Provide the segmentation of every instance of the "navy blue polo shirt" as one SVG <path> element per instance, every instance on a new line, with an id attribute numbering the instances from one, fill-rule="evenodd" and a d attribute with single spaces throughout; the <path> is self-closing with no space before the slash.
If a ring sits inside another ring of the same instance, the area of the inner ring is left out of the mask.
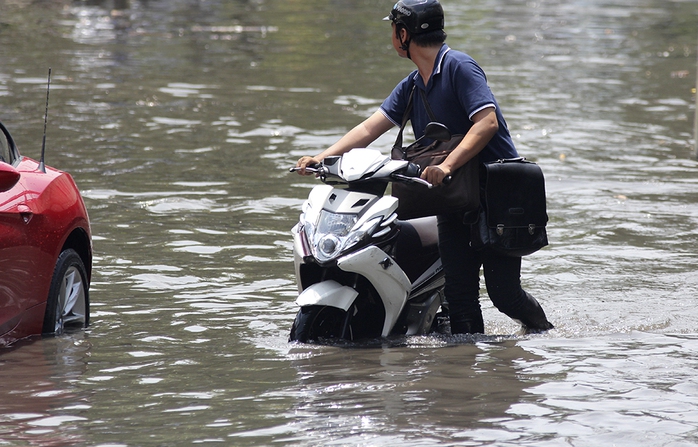
<path id="1" fill-rule="evenodd" d="M 498 132 L 480 153 L 480 162 L 493 161 L 497 159 L 519 157 L 500 109 L 487 83 L 486 75 L 479 65 L 467 54 L 451 49 L 444 43 L 437 56 L 431 78 L 426 86 L 416 69 L 400 82 L 382 104 L 380 110 L 395 125 L 400 126 L 413 84 L 425 92 L 430 106 L 437 121 L 447 126 L 453 135 L 466 134 L 473 124 L 471 120 L 472 116 L 485 108 L 494 107 L 499 125 Z M 418 139 L 423 134 L 427 123 L 431 121 L 418 91 L 414 93 L 412 114 L 410 118 L 414 133 Z"/>

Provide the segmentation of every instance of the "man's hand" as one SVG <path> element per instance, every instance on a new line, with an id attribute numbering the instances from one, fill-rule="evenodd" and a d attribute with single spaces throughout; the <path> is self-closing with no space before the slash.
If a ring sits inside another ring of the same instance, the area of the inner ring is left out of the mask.
<path id="1" fill-rule="evenodd" d="M 442 184 L 444 178 L 451 174 L 450 170 L 442 165 L 427 166 L 423 171 L 420 177 L 435 186 Z"/>
<path id="2" fill-rule="evenodd" d="M 321 162 L 318 159 L 310 156 L 302 156 L 298 161 L 296 165 L 297 168 L 301 168 L 297 171 L 301 175 L 311 175 L 311 172 L 307 172 L 305 168 L 311 165 L 318 164 Z"/>

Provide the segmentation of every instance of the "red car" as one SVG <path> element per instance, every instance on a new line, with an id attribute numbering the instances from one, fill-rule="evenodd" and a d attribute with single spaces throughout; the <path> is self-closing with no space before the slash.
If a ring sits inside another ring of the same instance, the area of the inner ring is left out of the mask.
<path id="1" fill-rule="evenodd" d="M 12 137 L 4 125 L 0 124 L 0 347 L 29 336 L 41 334 L 59 334 L 69 327 L 86 327 L 89 322 L 89 288 L 92 264 L 92 245 L 89 221 L 84 203 L 77 187 L 70 175 L 20 155 Z"/>

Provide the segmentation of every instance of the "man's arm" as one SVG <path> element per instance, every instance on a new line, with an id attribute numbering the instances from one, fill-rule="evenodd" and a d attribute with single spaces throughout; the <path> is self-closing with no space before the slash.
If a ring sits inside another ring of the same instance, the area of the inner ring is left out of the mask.
<path id="1" fill-rule="evenodd" d="M 351 130 L 338 141 L 323 152 L 313 157 L 305 156 L 299 159 L 296 166 L 300 168 L 299 173 L 305 175 L 311 174 L 305 171 L 305 167 L 309 165 L 318 163 L 328 156 L 340 155 L 354 148 L 363 148 L 369 145 L 384 133 L 390 129 L 395 125 L 379 110 Z"/>
<path id="2" fill-rule="evenodd" d="M 438 185 L 442 183 L 443 179 L 465 164 L 479 153 L 488 143 L 498 130 L 498 122 L 494 108 L 487 108 L 478 112 L 472 117 L 473 125 L 460 143 L 440 165 L 428 166 L 422 173 L 421 178 L 429 182 L 434 185 Z"/>

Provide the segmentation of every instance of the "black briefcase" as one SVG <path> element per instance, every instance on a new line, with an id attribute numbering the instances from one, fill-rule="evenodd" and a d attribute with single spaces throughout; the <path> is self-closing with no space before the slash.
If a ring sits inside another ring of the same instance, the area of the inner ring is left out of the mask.
<path id="1" fill-rule="evenodd" d="M 483 164 L 480 171 L 483 189 L 481 193 L 481 209 L 476 223 L 472 225 L 472 246 L 477 249 L 488 247 L 501 254 L 519 257 L 533 253 L 548 244 L 546 228 L 548 220 L 546 208 L 545 181 L 542 171 L 538 165 L 522 158 L 500 160 Z"/>

